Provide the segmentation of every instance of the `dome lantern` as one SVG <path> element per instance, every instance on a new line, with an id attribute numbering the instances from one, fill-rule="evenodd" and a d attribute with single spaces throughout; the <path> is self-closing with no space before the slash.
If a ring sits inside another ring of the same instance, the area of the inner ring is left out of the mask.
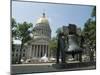
<path id="1" fill-rule="evenodd" d="M 43 17 L 45 18 L 45 13 L 43 13 Z"/>
<path id="2" fill-rule="evenodd" d="M 49 23 L 48 19 L 45 14 L 44 12 L 42 16 L 43 17 L 41 17 L 37 20 L 36 24 L 42 24 L 49 25 Z"/>

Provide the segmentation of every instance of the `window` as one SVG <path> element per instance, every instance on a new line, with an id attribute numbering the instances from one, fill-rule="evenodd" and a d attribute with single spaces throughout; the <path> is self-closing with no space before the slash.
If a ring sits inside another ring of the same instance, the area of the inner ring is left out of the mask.
<path id="1" fill-rule="evenodd" d="M 14 56 L 14 54 L 11 55 Z"/>
<path id="2" fill-rule="evenodd" d="M 23 54 L 23 57 L 25 57 L 25 54 Z"/>
<path id="3" fill-rule="evenodd" d="M 25 49 L 23 49 L 23 52 L 25 52 Z"/>
<path id="4" fill-rule="evenodd" d="M 16 56 L 17 58 L 18 54 L 16 54 Z"/>
<path id="5" fill-rule="evenodd" d="M 18 48 L 17 51 L 18 53 Z"/>
<path id="6" fill-rule="evenodd" d="M 12 49 L 12 52 L 16 51 L 14 50 L 16 49 Z"/>

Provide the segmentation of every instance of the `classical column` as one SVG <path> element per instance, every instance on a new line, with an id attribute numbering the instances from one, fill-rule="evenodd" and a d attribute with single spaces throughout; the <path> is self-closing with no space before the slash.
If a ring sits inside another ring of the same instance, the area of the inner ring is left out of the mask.
<path id="1" fill-rule="evenodd" d="M 45 51 L 47 57 L 47 46 L 46 44 Z"/>
<path id="2" fill-rule="evenodd" d="M 34 58 L 35 47 L 34 49 L 35 46 L 33 44 L 33 52 L 32 53 Z"/>
<path id="3" fill-rule="evenodd" d="M 47 46 L 47 58 L 48 56 L 48 44 Z"/>
<path id="4" fill-rule="evenodd" d="M 44 46 L 44 56 L 45 54 L 45 44 Z"/>
<path id="5" fill-rule="evenodd" d="M 35 57 L 37 57 L 37 45 L 35 45 Z"/>
<path id="6" fill-rule="evenodd" d="M 33 55 L 35 58 L 35 44 L 33 47 L 33 53 L 34 51 Z"/>
<path id="7" fill-rule="evenodd" d="M 29 56 L 31 59 L 32 55 L 32 44 L 30 47 L 30 51 Z"/>
<path id="8" fill-rule="evenodd" d="M 36 45 L 36 57 L 38 57 L 38 45 Z"/>
<path id="9" fill-rule="evenodd" d="M 44 45 L 42 45 L 43 47 L 42 53 L 44 57 Z"/>
<path id="10" fill-rule="evenodd" d="M 42 57 L 42 52 L 41 54 L 42 50 L 42 46 L 40 44 L 40 57 Z"/>
<path id="11" fill-rule="evenodd" d="M 38 58 L 39 56 L 39 44 L 38 46 Z"/>
<path id="12" fill-rule="evenodd" d="M 38 50 L 39 48 L 39 58 L 40 56 L 40 45 L 37 46 L 39 46 Z"/>
<path id="13" fill-rule="evenodd" d="M 39 49 L 37 44 L 37 57 L 39 57 Z"/>
<path id="14" fill-rule="evenodd" d="M 41 58 L 42 56 L 42 44 L 41 46 Z"/>
<path id="15" fill-rule="evenodd" d="M 33 57 L 33 44 L 32 46 L 31 53 L 31 57 Z"/>
<path id="16" fill-rule="evenodd" d="M 37 58 L 38 56 L 38 44 L 37 46 Z"/>
<path id="17" fill-rule="evenodd" d="M 46 54 L 46 45 L 44 45 L 44 54 Z"/>
<path id="18" fill-rule="evenodd" d="M 42 46 L 42 57 L 43 55 L 43 44 Z"/>
<path id="19" fill-rule="evenodd" d="M 34 49 L 35 47 L 34 51 L 34 55 L 36 58 L 36 45 L 34 45 Z"/>
<path id="20" fill-rule="evenodd" d="M 37 58 L 38 56 L 38 44 L 37 46 Z"/>
<path id="21" fill-rule="evenodd" d="M 49 48 L 47 48 L 48 50 L 48 57 L 50 57 L 50 52 Z"/>
<path id="22" fill-rule="evenodd" d="M 39 57 L 41 57 L 41 45 L 39 45 Z"/>

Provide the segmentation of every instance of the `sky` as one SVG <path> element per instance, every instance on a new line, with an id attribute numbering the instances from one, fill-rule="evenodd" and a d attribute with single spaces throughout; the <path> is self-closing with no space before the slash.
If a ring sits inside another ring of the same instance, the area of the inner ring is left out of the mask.
<path id="1" fill-rule="evenodd" d="M 84 27 L 84 23 L 89 19 L 87 18 L 90 18 L 93 7 L 94 6 L 84 5 L 80 5 L 64 4 L 58 4 L 44 3 L 28 2 L 12 1 L 12 17 L 15 18 L 16 22 L 19 23 L 23 23 L 25 21 L 29 23 L 32 23 L 34 28 L 35 24 L 36 26 L 36 22 L 42 15 L 44 11 L 48 19 L 52 32 L 51 36 L 53 37 L 56 36 L 56 32 L 57 28 L 62 27 L 64 24 L 64 26 L 68 26 L 68 24 L 76 24 L 78 28 L 79 27 L 83 28 Z"/>

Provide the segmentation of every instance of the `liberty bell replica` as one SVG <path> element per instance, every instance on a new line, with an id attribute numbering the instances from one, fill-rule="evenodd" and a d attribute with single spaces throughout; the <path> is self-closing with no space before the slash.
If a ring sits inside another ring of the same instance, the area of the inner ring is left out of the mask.
<path id="1" fill-rule="evenodd" d="M 78 39 L 80 38 L 77 34 L 77 30 L 76 25 L 73 24 L 69 24 L 69 26 L 67 28 L 63 27 L 63 32 L 61 31 L 58 35 L 58 42 L 57 55 L 56 54 L 57 58 L 57 63 L 59 63 L 59 58 L 61 58 L 61 62 L 64 63 L 66 62 L 65 57 L 66 59 L 66 55 L 70 55 L 68 54 L 72 55 L 73 59 L 74 57 L 77 53 L 78 58 L 77 56 L 77 60 L 81 62 L 82 60 L 82 51 L 81 44 L 81 40 Z"/>
<path id="2" fill-rule="evenodd" d="M 76 25 L 72 24 L 69 24 L 68 29 L 69 33 L 68 31 L 67 40 L 67 45 L 65 49 L 66 54 L 71 54 L 74 59 L 74 57 L 77 53 L 78 57 L 78 59 L 81 63 L 82 59 L 82 49 L 80 45 L 80 41 L 82 41 L 78 39 L 81 37 L 78 36 L 77 31 Z"/>

